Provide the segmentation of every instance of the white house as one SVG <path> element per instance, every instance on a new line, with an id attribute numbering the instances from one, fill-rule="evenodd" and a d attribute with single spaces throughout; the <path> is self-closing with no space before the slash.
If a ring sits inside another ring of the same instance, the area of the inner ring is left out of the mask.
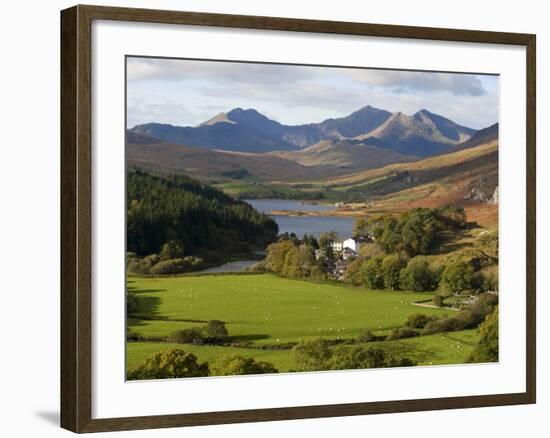
<path id="1" fill-rule="evenodd" d="M 345 242 L 339 241 L 334 241 L 330 243 L 331 248 L 332 246 L 333 251 L 338 252 L 342 251 L 344 247 L 343 244 Z"/>
<path id="2" fill-rule="evenodd" d="M 357 253 L 358 253 L 361 245 L 360 241 L 353 238 L 345 239 L 342 243 L 342 248 L 348 248 L 352 250 Z"/>

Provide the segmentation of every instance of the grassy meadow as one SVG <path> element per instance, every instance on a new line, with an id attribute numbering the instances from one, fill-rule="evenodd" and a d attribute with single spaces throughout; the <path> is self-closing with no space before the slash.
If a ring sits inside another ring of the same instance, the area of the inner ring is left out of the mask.
<path id="1" fill-rule="evenodd" d="M 224 355 L 235 354 L 270 362 L 281 371 L 293 370 L 292 344 L 303 340 L 320 337 L 332 340 L 351 340 L 367 329 L 378 335 L 387 334 L 391 329 L 402 327 L 408 315 L 419 313 L 441 316 L 452 311 L 443 309 L 418 307 L 413 302 L 430 299 L 433 293 L 397 292 L 350 287 L 339 285 L 287 279 L 269 274 L 252 275 L 188 276 L 152 278 L 128 278 L 128 289 L 138 298 L 139 310 L 128 317 L 128 332 L 139 338 L 141 342 L 128 342 L 127 347 L 127 359 L 128 367 L 138 363 L 150 355 L 165 349 L 177 347 L 192 352 L 202 361 L 209 361 Z M 396 341 L 384 341 L 406 349 L 421 364 L 463 363 L 478 339 L 476 329 L 446 334 L 437 334 Z M 182 344 L 170 344 L 165 340 L 173 331 L 203 324 L 212 319 L 224 321 L 232 339 L 244 342 L 243 347 Z M 335 348 L 348 348 L 345 344 Z"/>

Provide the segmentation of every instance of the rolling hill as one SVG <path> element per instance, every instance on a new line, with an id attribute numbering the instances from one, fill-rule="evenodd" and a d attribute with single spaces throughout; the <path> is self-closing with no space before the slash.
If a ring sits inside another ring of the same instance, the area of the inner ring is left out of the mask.
<path id="1" fill-rule="evenodd" d="M 448 204 L 463 206 L 466 210 L 470 219 L 486 225 L 496 225 L 498 218 L 498 130 L 492 129 L 483 133 L 478 140 L 480 144 L 465 148 L 459 147 L 457 151 L 406 163 L 397 163 L 374 169 L 311 181 L 311 187 L 317 190 L 326 190 L 334 193 L 339 191 L 341 199 L 353 200 L 349 209 L 340 210 L 338 214 L 361 215 L 385 211 L 401 212 L 416 207 L 440 207 Z"/>
<path id="2" fill-rule="evenodd" d="M 232 175 L 248 175 L 265 180 L 299 180 L 320 178 L 324 176 L 343 174 L 345 170 L 324 166 L 310 167 L 273 155 L 209 150 L 205 148 L 191 147 L 159 140 L 146 135 L 127 131 L 126 156 L 128 169 L 136 168 L 161 174 L 186 174 L 206 182 L 214 180 L 230 179 Z"/>
<path id="3" fill-rule="evenodd" d="M 325 140 L 300 151 L 282 152 L 274 152 L 270 154 L 296 162 L 305 166 L 329 166 L 350 171 L 371 169 L 384 166 L 391 163 L 406 162 L 416 160 L 417 157 L 406 155 L 387 149 L 380 147 L 380 143 L 374 138 L 363 141 L 344 139 L 335 141 Z"/>

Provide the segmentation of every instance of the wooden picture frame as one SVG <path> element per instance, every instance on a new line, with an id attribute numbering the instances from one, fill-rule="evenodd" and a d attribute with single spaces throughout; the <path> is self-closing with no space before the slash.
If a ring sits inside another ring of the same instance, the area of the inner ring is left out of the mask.
<path id="1" fill-rule="evenodd" d="M 535 227 L 536 209 L 535 198 L 536 80 L 535 75 L 536 35 L 510 33 L 297 19 L 90 6 L 76 6 L 61 12 L 61 427 L 76 432 L 90 432 L 298 419 L 509 405 L 536 403 L 536 350 Z M 91 70 L 92 66 L 91 29 L 93 20 L 105 20 L 286 31 L 363 36 L 516 45 L 526 47 L 527 107 L 526 121 L 527 167 L 527 219 L 526 350 L 526 391 L 521 393 L 374 402 L 170 415 L 92 419 L 92 292 L 91 283 L 92 213 L 92 159 L 91 152 L 92 112 Z"/>

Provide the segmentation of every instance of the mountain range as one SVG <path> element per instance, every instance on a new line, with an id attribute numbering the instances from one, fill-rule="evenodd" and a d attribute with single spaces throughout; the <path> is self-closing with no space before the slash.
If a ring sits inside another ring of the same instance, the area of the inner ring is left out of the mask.
<path id="1" fill-rule="evenodd" d="M 375 148 L 391 151 L 389 163 L 397 159 L 407 160 L 431 156 L 450 151 L 457 145 L 470 139 L 476 130 L 458 124 L 442 116 L 423 110 L 409 116 L 399 112 L 393 113 L 370 106 L 366 106 L 345 117 L 329 119 L 322 122 L 299 125 L 285 125 L 271 119 L 253 109 L 236 108 L 226 113 L 221 113 L 195 127 L 153 123 L 138 125 L 130 129 L 130 133 L 146 135 L 163 141 L 186 146 L 233 152 L 259 153 L 278 152 L 303 152 L 312 147 L 327 151 L 333 146 L 342 149 L 342 140 L 349 140 L 346 144 L 356 148 L 361 143 L 371 151 Z"/>

